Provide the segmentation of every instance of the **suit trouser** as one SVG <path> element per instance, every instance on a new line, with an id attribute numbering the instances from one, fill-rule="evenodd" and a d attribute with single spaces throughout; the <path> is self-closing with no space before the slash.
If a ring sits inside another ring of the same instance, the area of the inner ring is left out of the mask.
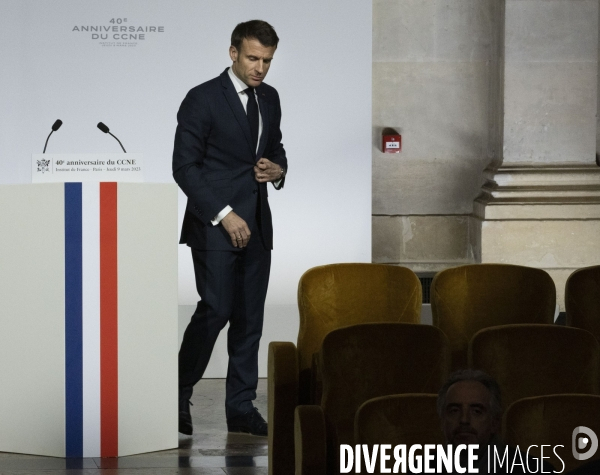
<path id="1" fill-rule="evenodd" d="M 189 398 L 196 383 L 201 379 L 208 364 L 217 337 L 226 324 L 230 324 L 227 337 L 227 344 L 229 359 L 226 383 L 226 414 L 228 419 L 252 410 L 258 379 L 258 353 L 263 323 L 265 301 L 270 273 L 271 251 L 264 248 L 256 225 L 246 248 L 238 251 L 209 251 L 192 249 L 197 290 L 201 298 L 185 332 L 179 355 L 179 376 L 180 398 Z"/>

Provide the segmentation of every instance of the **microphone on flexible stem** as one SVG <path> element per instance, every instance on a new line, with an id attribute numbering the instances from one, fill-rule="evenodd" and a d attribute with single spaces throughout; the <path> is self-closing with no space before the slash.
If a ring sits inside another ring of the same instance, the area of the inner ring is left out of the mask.
<path id="1" fill-rule="evenodd" d="M 53 132 L 58 130 L 61 126 L 62 125 L 62 121 L 59 119 L 57 120 L 56 120 L 52 126 L 52 129 L 46 140 L 45 145 L 43 151 L 43 153 L 45 153 L 48 142 L 49 139 Z"/>
<path id="2" fill-rule="evenodd" d="M 109 129 L 104 123 L 100 122 L 97 125 L 97 126 L 102 132 L 107 133 L 117 140 L 124 152 L 127 153 L 119 139 L 111 133 L 110 133 Z"/>

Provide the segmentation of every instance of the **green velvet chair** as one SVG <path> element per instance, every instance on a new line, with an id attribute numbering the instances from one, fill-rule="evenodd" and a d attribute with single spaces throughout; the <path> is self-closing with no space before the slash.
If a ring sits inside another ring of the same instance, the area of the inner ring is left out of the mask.
<path id="1" fill-rule="evenodd" d="M 572 273 L 567 280 L 565 290 L 566 325 L 581 328 L 590 331 L 600 343 L 600 265 L 580 269 Z"/>
<path id="2" fill-rule="evenodd" d="M 476 333 L 469 344 L 469 363 L 472 368 L 485 371 L 497 380 L 502 391 L 502 400 L 504 409 L 517 400 L 527 397 L 566 393 L 600 394 L 600 345 L 591 333 L 584 330 L 557 325 L 519 324 L 487 328 Z"/>
<path id="3" fill-rule="evenodd" d="M 450 342 L 452 355 L 452 370 L 467 368 L 467 350 L 469 341 L 476 332 L 487 327 L 506 324 L 527 323 L 553 324 L 556 302 L 556 292 L 554 283 L 548 273 L 542 270 L 528 267 L 503 264 L 475 264 L 446 269 L 435 275 L 431 287 L 431 300 L 433 325 L 441 329 L 447 336 Z"/>
<path id="4" fill-rule="evenodd" d="M 382 396 L 406 393 L 437 393 L 449 374 L 450 359 L 447 338 L 438 328 L 426 325 L 398 323 L 373 323 L 354 325 L 332 331 L 325 336 L 319 358 L 323 387 L 320 405 L 297 406 L 295 432 L 296 444 L 296 475 L 321 473 L 316 461 L 327 460 L 326 473 L 330 474 L 338 472 L 340 444 L 355 445 L 355 416 L 360 406 L 368 400 Z"/>
<path id="5" fill-rule="evenodd" d="M 600 396 L 594 395 L 570 394 L 559 394 L 526 398 L 514 402 L 504 414 L 503 423 L 503 439 L 509 445 L 523 447 L 537 446 L 532 449 L 531 454 L 536 457 L 540 457 L 540 448 L 543 444 L 551 447 L 544 447 L 544 456 L 549 457 L 549 461 L 557 472 L 567 473 L 593 460 L 600 460 L 600 450 L 590 459 L 583 461 L 577 460 L 572 453 L 572 435 L 575 427 L 584 426 L 594 431 L 596 435 L 600 437 Z M 563 448 L 557 448 L 558 458 L 552 448 L 562 444 Z M 585 448 L 579 452 L 585 452 Z"/>
<path id="6" fill-rule="evenodd" d="M 294 473 L 294 410 L 297 404 L 313 404 L 320 394 L 320 381 L 316 372 L 317 364 L 316 357 L 326 333 L 344 326 L 365 322 L 396 322 L 419 323 L 422 298 L 420 282 L 412 270 L 403 267 L 378 264 L 358 263 L 354 264 L 335 264 L 316 267 L 309 270 L 301 277 L 298 289 L 298 302 L 300 321 L 297 344 L 290 342 L 273 342 L 269 344 L 268 366 L 269 475 L 286 475 Z"/>

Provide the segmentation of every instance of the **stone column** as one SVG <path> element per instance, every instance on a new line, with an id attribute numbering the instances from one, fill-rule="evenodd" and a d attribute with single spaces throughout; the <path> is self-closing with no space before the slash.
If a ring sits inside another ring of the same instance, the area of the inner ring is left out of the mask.
<path id="1" fill-rule="evenodd" d="M 418 272 L 433 273 L 445 268 L 477 261 L 470 246 L 472 203 L 481 189 L 482 171 L 489 162 L 487 149 L 489 131 L 488 120 L 490 89 L 491 32 L 496 0 L 373 0 L 373 262 L 407 266 Z M 381 152 L 381 133 L 385 127 L 392 127 L 402 134 L 402 153 L 389 154 Z"/>
<path id="2" fill-rule="evenodd" d="M 475 239 L 482 262 L 502 262 L 542 268 L 550 273 L 556 283 L 559 306 L 564 310 L 564 286 L 567 278 L 575 269 L 600 263 L 600 168 L 595 163 L 597 126 L 598 54 L 598 0 L 503 0 L 499 15 L 497 74 L 495 124 L 496 139 L 489 142 L 495 148 L 493 161 L 484 174 L 486 181 L 474 207 L 474 221 L 482 232 Z"/>

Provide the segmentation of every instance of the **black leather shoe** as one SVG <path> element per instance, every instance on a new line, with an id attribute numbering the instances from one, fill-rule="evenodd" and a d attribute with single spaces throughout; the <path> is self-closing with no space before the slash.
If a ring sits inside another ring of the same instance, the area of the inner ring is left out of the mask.
<path id="1" fill-rule="evenodd" d="M 242 415 L 233 417 L 227 421 L 228 429 L 229 432 L 247 433 L 253 435 L 266 437 L 268 434 L 268 425 L 256 408 L 252 408 L 254 409 Z"/>
<path id="2" fill-rule="evenodd" d="M 190 405 L 193 405 L 188 399 L 184 399 L 179 401 L 179 432 L 186 435 L 192 435 L 193 429 L 192 420 L 190 412 Z"/>

